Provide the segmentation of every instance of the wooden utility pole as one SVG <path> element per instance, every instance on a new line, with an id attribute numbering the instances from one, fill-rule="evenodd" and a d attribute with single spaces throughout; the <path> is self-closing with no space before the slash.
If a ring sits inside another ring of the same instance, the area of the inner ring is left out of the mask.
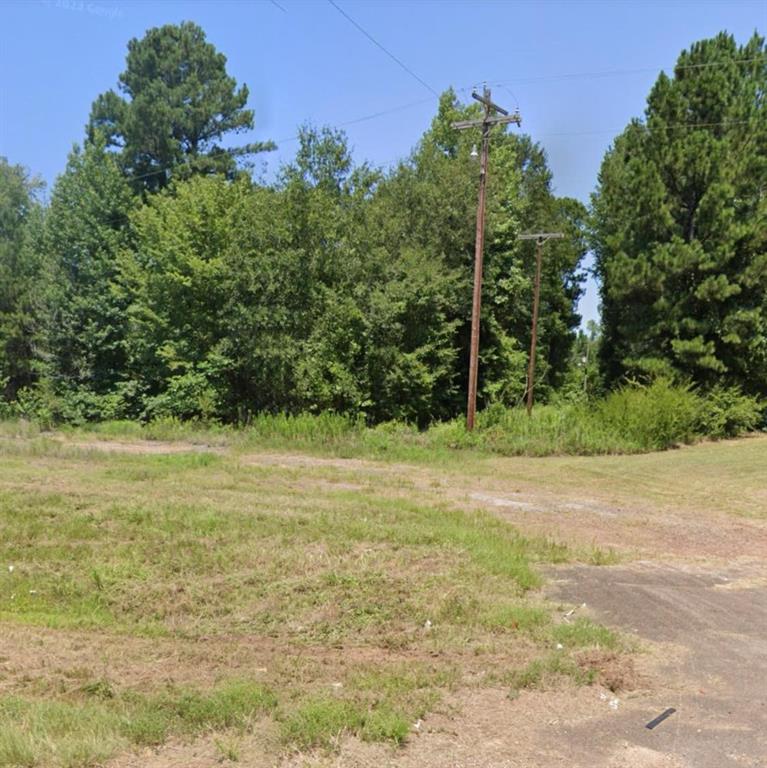
<path id="1" fill-rule="evenodd" d="M 537 343 L 537 323 L 539 311 L 543 244 L 550 239 L 559 239 L 564 237 L 563 233 L 555 232 L 547 232 L 543 233 L 529 233 L 518 235 L 519 240 L 536 240 L 536 272 L 535 276 L 530 353 L 528 368 L 527 395 L 527 414 L 531 415 L 533 404 L 536 349 Z"/>
<path id="2" fill-rule="evenodd" d="M 475 422 L 478 373 L 478 362 L 481 300 L 485 219 L 485 204 L 490 131 L 493 125 L 513 123 L 521 125 L 521 119 L 517 111 L 512 116 L 505 110 L 492 102 L 490 89 L 484 87 L 482 96 L 472 91 L 472 97 L 484 105 L 484 115 L 482 119 L 454 122 L 451 127 L 460 130 L 478 127 L 482 128 L 479 193 L 476 228 L 473 295 L 472 311 L 467 412 L 466 430 L 473 430 Z M 501 114 L 495 117 L 496 112 Z"/>

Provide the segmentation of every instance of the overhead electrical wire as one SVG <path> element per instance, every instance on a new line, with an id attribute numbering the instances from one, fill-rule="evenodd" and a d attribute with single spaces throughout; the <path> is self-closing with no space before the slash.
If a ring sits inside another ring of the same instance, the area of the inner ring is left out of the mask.
<path id="1" fill-rule="evenodd" d="M 384 110 L 342 122 L 334 123 L 334 126 L 340 128 L 356 124 L 399 112 L 417 106 L 432 102 L 433 98 L 426 98 L 397 106 Z M 301 136 L 296 135 L 278 140 L 274 141 L 277 144 L 298 140 Z"/>
<path id="2" fill-rule="evenodd" d="M 515 78 L 498 81 L 496 85 L 515 84 L 520 85 L 574 79 L 596 79 L 614 76 L 622 76 L 664 71 L 664 67 L 643 67 L 643 68 L 619 70 L 607 70 L 595 72 L 585 72 L 563 73 L 526 78 Z M 749 64 L 759 62 L 767 62 L 767 55 L 733 61 L 721 62 L 710 62 L 698 64 L 682 65 L 674 65 L 673 71 L 679 70 L 698 69 L 727 66 L 732 63 L 739 64 Z"/>
<path id="3" fill-rule="evenodd" d="M 748 125 L 752 121 L 744 120 L 734 120 L 730 121 L 707 122 L 693 123 L 672 123 L 661 127 L 666 129 L 687 128 L 701 128 L 727 126 L 742 125 Z M 616 128 L 569 132 L 552 132 L 537 134 L 539 136 L 577 136 L 602 134 L 607 133 L 618 133 L 624 130 L 625 126 L 622 128 Z M 646 127 L 646 123 L 641 123 L 642 126 Z"/>
<path id="4" fill-rule="evenodd" d="M 729 121 L 669 124 L 662 127 L 667 129 L 671 128 L 676 129 L 689 128 L 687 129 L 742 125 L 748 125 L 752 121 L 744 120 Z M 624 130 L 625 126 L 620 128 L 599 129 L 595 130 L 568 132 L 550 132 L 536 134 L 541 137 L 558 137 L 596 135 L 611 133 L 617 134 Z M 359 118 L 336 124 L 341 127 L 369 120 L 429 102 L 431 99 L 425 99 Z M 176 166 L 170 166 L 159 167 L 147 173 L 132 176 L 124 177 L 126 181 L 131 181 L 158 175 Z M 292 137 L 281 139 L 275 143 L 284 143 L 297 140 L 301 137 L 297 135 Z"/>
<path id="5" fill-rule="evenodd" d="M 506 88 L 506 83 L 520 84 L 552 80 L 615 76 L 619 76 L 651 71 L 658 71 L 658 67 L 649 68 L 605 71 L 596 73 L 567 73 L 524 80 L 509 80 L 496 82 L 492 85 L 503 88 L 517 101 L 516 97 Z M 336 124 L 340 128 L 372 120 L 431 102 L 431 97 L 403 104 Z M 373 42 L 424 86 L 436 97 L 440 95 L 365 31 L 332 0 L 326 0 Z M 551 132 L 536 134 L 541 137 L 559 137 L 597 135 L 621 132 L 624 128 L 608 128 L 583 131 Z M 697 123 L 686 123 L 668 124 L 665 128 L 699 128 L 749 124 L 749 120 Z M 127 181 L 138 180 L 163 173 L 174 166 L 166 166 L 135 176 L 125 177 Z M 704 64 L 680 65 L 674 69 L 698 69 L 706 67 L 723 66 L 732 62 L 710 62 Z M 743 64 L 767 61 L 767 55 L 740 60 L 734 63 Z M 298 140 L 301 136 L 296 135 L 275 141 L 279 144 Z M 457 93 L 468 91 L 472 88 L 455 89 Z"/>
<path id="6" fill-rule="evenodd" d="M 390 51 L 366 30 L 337 4 L 334 0 L 326 0 L 333 7 L 370 41 L 390 58 L 401 68 L 428 90 L 436 97 L 441 96 L 435 89 L 420 77 L 400 59 Z"/>

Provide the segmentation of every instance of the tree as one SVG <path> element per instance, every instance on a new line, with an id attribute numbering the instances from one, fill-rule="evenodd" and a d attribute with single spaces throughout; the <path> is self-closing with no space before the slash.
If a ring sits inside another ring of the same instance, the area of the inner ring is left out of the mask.
<path id="1" fill-rule="evenodd" d="M 470 309 L 477 168 L 470 156 L 470 140 L 449 128 L 450 115 L 464 109 L 447 93 L 433 125 L 411 157 L 389 174 L 353 163 L 344 134 L 330 129 L 301 128 L 299 152 L 274 185 L 260 187 L 247 178 L 205 177 L 176 178 L 163 190 L 142 200 L 131 196 L 114 156 L 94 142 L 72 157 L 69 170 L 57 185 L 47 227 L 48 246 L 58 270 L 52 283 L 49 379 L 72 402 L 112 408 L 149 418 L 166 415 L 241 420 L 261 411 L 336 411 L 364 417 L 373 423 L 398 418 L 422 425 L 463 412 Z M 543 378 L 550 386 L 564 373 L 575 320 L 582 213 L 574 203 L 553 197 L 541 149 L 498 133 L 488 217 L 487 291 L 483 321 L 483 397 L 510 403 L 523 392 L 534 260 L 515 239 L 523 220 L 565 228 L 570 235 L 547 261 L 543 292 L 546 311 L 541 348 L 551 359 Z"/>
<path id="2" fill-rule="evenodd" d="M 39 181 L 32 179 L 23 167 L 9 164 L 6 158 L 0 156 L 0 395 L 11 401 L 19 389 L 32 385 L 36 378 L 34 341 L 40 306 L 39 277 L 40 269 L 40 256 L 35 244 L 35 232 L 39 231 L 43 213 L 34 196 L 42 185 Z"/>
<path id="3" fill-rule="evenodd" d="M 225 336 L 227 307 L 230 299 L 226 287 L 228 272 L 225 261 L 232 250 L 237 218 L 241 218 L 249 188 L 247 179 L 232 184 L 221 178 L 195 178 L 182 182 L 176 182 L 132 214 L 133 244 L 121 256 L 119 282 L 128 304 L 127 368 L 143 394 L 143 415 L 148 416 L 209 417 L 222 415 L 219 404 L 226 399 L 223 382 L 227 373 L 232 371 L 235 362 L 222 353 L 221 345 Z"/>
<path id="4" fill-rule="evenodd" d="M 87 144 L 82 150 L 76 146 L 70 154 L 66 170 L 55 182 L 40 247 L 46 253 L 47 277 L 45 320 L 40 335 L 41 361 L 45 379 L 56 394 L 68 400 L 72 418 L 97 418 L 120 415 L 103 413 L 97 399 L 113 395 L 119 384 L 127 388 L 125 347 L 127 327 L 125 302 L 115 289 L 119 252 L 128 245 L 128 214 L 137 203 L 113 156 L 99 142 Z"/>
<path id="5" fill-rule="evenodd" d="M 708 387 L 718 383 L 741 385 L 750 392 L 767 394 L 767 130 L 767 61 L 764 39 L 756 35 L 739 48 L 732 36 L 724 33 L 696 43 L 680 55 L 672 78 L 662 72 L 650 93 L 644 121 L 633 120 L 605 156 L 593 202 L 593 242 L 601 285 L 604 335 L 601 347 L 603 367 L 609 383 L 626 376 L 678 375 Z"/>
<path id="6" fill-rule="evenodd" d="M 566 369 L 579 318 L 575 312 L 583 278 L 578 269 L 585 252 L 584 232 L 585 209 L 576 201 L 555 198 L 551 190 L 551 177 L 543 150 L 528 137 L 509 133 L 500 127 L 493 129 L 490 155 L 480 349 L 479 404 L 497 401 L 514 405 L 524 393 L 530 334 L 534 264 L 534 251 L 517 240 L 518 233 L 532 229 L 561 229 L 568 236 L 547 249 L 542 282 L 537 391 L 545 396 L 560 383 Z M 453 389 L 452 414 L 463 411 L 467 381 L 478 167 L 469 152 L 479 136 L 453 130 L 451 122 L 478 117 L 478 105 L 461 106 L 451 90 L 441 96 L 439 111 L 408 165 L 401 169 L 402 183 L 411 173 L 418 185 L 402 200 L 410 222 L 402 230 L 413 235 L 456 272 L 458 303 L 451 318 L 458 321 L 454 341 L 457 351 L 457 377 Z"/>
<path id="7" fill-rule="evenodd" d="M 137 179 L 137 187 L 153 190 L 164 187 L 171 175 L 185 177 L 192 173 L 223 173 L 230 176 L 236 171 L 237 159 L 275 147 L 272 143 L 251 143 L 235 148 L 222 146 L 222 138 L 231 133 L 239 133 L 253 128 L 253 112 L 245 107 L 248 96 L 247 86 L 237 87 L 235 80 L 226 73 L 226 58 L 207 42 L 204 31 L 192 21 L 150 29 L 141 40 L 133 38 L 129 43 L 126 70 L 119 76 L 119 86 L 122 96 L 111 90 L 99 96 L 93 105 L 87 131 L 89 142 L 101 134 L 109 146 L 119 150 L 125 174 Z"/>

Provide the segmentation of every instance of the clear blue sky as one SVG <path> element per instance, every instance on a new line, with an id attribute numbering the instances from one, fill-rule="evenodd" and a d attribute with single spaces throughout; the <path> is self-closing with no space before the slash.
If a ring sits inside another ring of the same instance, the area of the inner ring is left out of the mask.
<path id="1" fill-rule="evenodd" d="M 257 123 L 252 139 L 289 140 L 304 121 L 338 126 L 361 117 L 409 104 L 401 111 L 345 126 L 357 158 L 384 166 L 407 154 L 428 125 L 437 103 L 426 88 L 396 65 L 325 0 L 283 0 L 196 2 L 101 0 L 0 0 L 0 154 L 38 174 L 50 185 L 63 169 L 72 144 L 81 140 L 93 98 L 115 85 L 124 64 L 127 41 L 153 26 L 192 19 L 203 27 L 212 43 L 227 56 L 229 73 L 249 86 Z M 557 192 L 588 201 L 604 151 L 631 117 L 641 115 L 649 88 L 661 69 L 670 70 L 679 52 L 694 41 L 727 29 L 742 43 L 755 31 L 767 33 L 767 0 L 628 1 L 442 2 L 430 1 L 336 0 L 345 11 L 435 90 L 467 88 L 487 80 L 500 104 L 520 107 L 524 130 L 546 148 Z M 268 176 L 295 151 L 295 141 L 281 141 L 280 150 L 268 156 L 262 171 Z M 585 319 L 597 317 L 597 294 L 592 281 L 580 308 Z"/>

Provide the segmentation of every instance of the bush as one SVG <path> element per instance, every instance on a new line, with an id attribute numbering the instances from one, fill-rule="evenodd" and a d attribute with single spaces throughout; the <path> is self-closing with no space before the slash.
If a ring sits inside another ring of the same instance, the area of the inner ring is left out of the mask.
<path id="1" fill-rule="evenodd" d="M 201 406 L 210 392 L 201 379 L 187 376 L 182 385 L 154 399 L 159 413 L 145 425 L 115 420 L 91 428 L 113 436 L 125 435 L 164 440 L 180 439 L 225 442 L 233 440 L 241 446 L 314 449 L 346 456 L 365 455 L 417 460 L 419 456 L 473 449 L 511 456 L 627 454 L 666 449 L 706 437 L 733 437 L 759 427 L 764 408 L 755 397 L 747 396 L 737 389 L 715 388 L 704 396 L 687 385 L 676 385 L 663 378 L 646 385 L 631 382 L 600 400 L 579 403 L 563 402 L 536 406 L 530 418 L 523 407 L 509 408 L 495 403 L 477 415 L 477 429 L 467 433 L 463 417 L 435 423 L 425 431 L 405 422 L 391 421 L 369 428 L 362 418 L 334 412 L 287 414 L 260 413 L 250 418 L 243 430 L 204 418 L 208 408 Z M 44 427 L 61 422 L 82 424 L 93 419 L 118 418 L 127 396 L 85 396 L 80 391 L 58 398 L 43 387 L 19 391 L 17 401 L 12 404 L 13 415 L 25 417 Z"/>
<path id="2" fill-rule="evenodd" d="M 756 397 L 744 395 L 739 387 L 729 389 L 718 385 L 707 394 L 701 406 L 699 417 L 699 431 L 704 435 L 717 438 L 734 437 L 757 428 L 762 424 L 765 413 L 765 408 Z"/>
<path id="3" fill-rule="evenodd" d="M 661 378 L 646 386 L 632 383 L 613 392 L 596 405 L 596 417 L 604 426 L 614 430 L 637 446 L 639 450 L 663 450 L 678 444 L 691 442 L 700 435 L 699 428 L 701 405 L 701 398 L 688 386 L 673 385 L 669 380 Z"/>
<path id="4" fill-rule="evenodd" d="M 215 388 L 211 385 L 207 372 L 203 371 L 193 370 L 177 376 L 173 376 L 168 380 L 166 389 L 163 393 L 148 399 L 145 414 L 148 419 L 176 418 L 209 420 L 215 416 L 217 409 L 217 394 Z"/>

